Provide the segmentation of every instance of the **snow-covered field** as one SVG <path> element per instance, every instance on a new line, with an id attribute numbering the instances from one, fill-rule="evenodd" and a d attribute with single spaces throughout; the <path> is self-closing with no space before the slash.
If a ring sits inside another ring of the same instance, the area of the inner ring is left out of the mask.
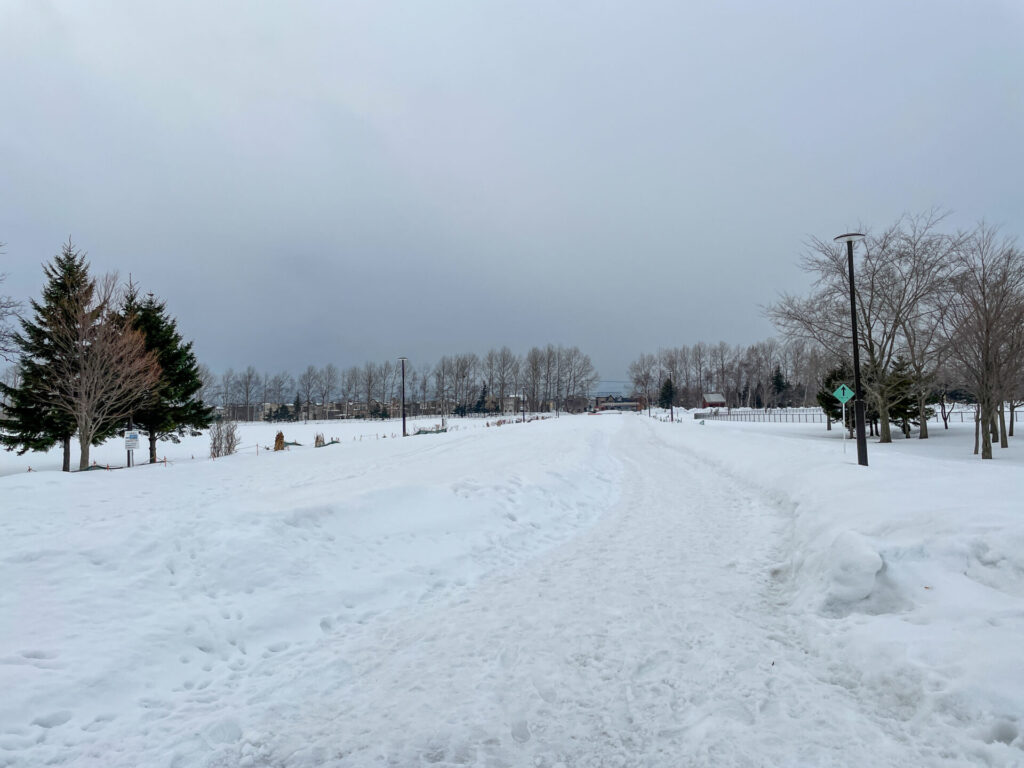
<path id="1" fill-rule="evenodd" d="M 1024 503 L 1024 456 L 1015 444 L 986 463 L 972 456 L 970 426 L 933 427 L 931 440 L 869 445 L 871 467 L 857 467 L 855 449 L 818 424 L 668 423 L 638 415 L 608 414 L 487 427 L 484 420 L 460 420 L 450 433 L 395 439 L 401 425 L 357 422 L 284 426 L 285 437 L 305 445 L 269 454 L 275 425 L 243 425 L 243 454 L 211 462 L 205 437 L 159 446 L 168 464 L 70 475 L 57 472 L 59 454 L 0 457 L 0 766 L 813 766 L 1011 766 L 1024 764 Z M 100 464 L 124 462 L 117 440 L 93 453 Z M 342 442 L 312 449 L 317 430 Z"/>

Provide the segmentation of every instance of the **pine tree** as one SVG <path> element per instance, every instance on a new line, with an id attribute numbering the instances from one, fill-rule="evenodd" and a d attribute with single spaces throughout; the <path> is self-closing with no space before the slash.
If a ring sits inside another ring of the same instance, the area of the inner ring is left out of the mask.
<path id="1" fill-rule="evenodd" d="M 177 443 L 182 435 L 194 436 L 210 425 L 214 412 L 197 398 L 202 385 L 198 363 L 192 351 L 192 342 L 185 343 L 176 327 L 176 320 L 168 316 L 165 305 L 150 293 L 140 304 L 136 287 L 130 282 L 123 301 L 122 314 L 125 323 L 144 334 L 146 350 L 154 354 L 160 367 L 159 381 L 140 408 L 132 413 L 133 422 L 149 436 L 149 463 L 156 463 L 157 440 L 168 440 Z"/>
<path id="2" fill-rule="evenodd" d="M 673 406 L 675 397 L 675 388 L 671 378 L 666 378 L 662 384 L 659 394 L 658 404 L 660 408 L 670 408 Z"/>
<path id="3" fill-rule="evenodd" d="M 791 385 L 786 379 L 779 366 L 776 366 L 772 376 L 772 389 L 776 406 L 784 407 L 790 404 L 786 395 Z"/>
<path id="4" fill-rule="evenodd" d="M 32 300 L 30 304 L 35 319 L 23 319 L 21 332 L 14 334 L 14 342 L 20 352 L 18 363 L 21 384 L 14 389 L 0 382 L 0 390 L 8 401 L 0 426 L 0 443 L 9 450 L 18 450 L 20 455 L 28 451 L 45 451 L 59 442 L 63 444 L 63 471 L 70 471 L 70 443 L 76 429 L 76 422 L 70 414 L 54 407 L 52 394 L 55 387 L 56 367 L 63 352 L 53 343 L 54 330 L 68 322 L 69 307 L 93 291 L 84 254 L 75 248 L 69 239 L 62 250 L 44 270 L 47 281 L 40 301 Z"/>
<path id="5" fill-rule="evenodd" d="M 825 413 L 831 429 L 831 422 L 837 422 L 842 420 L 843 404 L 832 394 L 842 383 L 853 389 L 853 375 L 852 366 L 845 360 L 841 364 L 828 371 L 824 378 L 822 385 L 816 396 L 817 401 Z M 853 430 L 853 402 L 851 399 L 846 408 L 846 422 L 845 427 L 849 430 Z"/>
<path id="6" fill-rule="evenodd" d="M 910 438 L 911 425 L 921 427 L 922 412 L 916 392 L 916 378 L 908 360 L 902 357 L 898 357 L 888 375 L 890 379 L 889 384 L 892 397 L 889 413 L 890 420 L 899 426 L 905 437 Z M 924 407 L 924 419 L 930 418 L 934 413 L 933 409 Z"/>

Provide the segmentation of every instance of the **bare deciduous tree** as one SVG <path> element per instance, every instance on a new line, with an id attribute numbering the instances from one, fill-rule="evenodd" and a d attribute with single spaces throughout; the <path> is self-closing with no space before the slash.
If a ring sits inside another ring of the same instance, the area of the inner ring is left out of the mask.
<path id="1" fill-rule="evenodd" d="M 629 374 L 634 390 L 645 398 L 649 415 L 651 409 L 656 383 L 658 364 L 658 359 L 652 354 L 643 353 L 629 365 Z"/>
<path id="2" fill-rule="evenodd" d="M 12 297 L 0 294 L 0 358 L 13 361 L 18 350 L 14 342 L 13 335 L 14 331 L 12 323 L 16 316 L 20 306 Z M 0 273 L 0 286 L 6 281 L 6 274 Z M 3 251 L 4 243 L 0 243 L 0 255 Z"/>
<path id="3" fill-rule="evenodd" d="M 126 418 L 143 399 L 147 390 L 155 386 L 159 378 L 159 368 L 155 356 L 146 350 L 145 336 L 118 319 L 114 313 L 116 276 L 108 275 L 101 281 L 92 283 L 87 290 L 69 298 L 63 321 L 54 324 L 51 330 L 53 347 L 60 353 L 55 356 L 53 387 L 50 396 L 52 406 L 74 418 L 80 446 L 80 470 L 89 467 L 89 449 L 97 435 L 114 423 Z"/>
<path id="4" fill-rule="evenodd" d="M 377 367 L 378 399 L 382 409 L 390 409 L 393 398 L 393 389 L 396 377 L 397 367 L 390 359 L 381 364 Z"/>
<path id="5" fill-rule="evenodd" d="M 378 366 L 374 363 L 367 361 L 360 371 L 359 384 L 360 393 L 368 413 L 378 386 Z"/>
<path id="6" fill-rule="evenodd" d="M 21 377 L 20 368 L 16 365 L 11 365 L 4 371 L 3 375 L 0 379 L 5 385 L 12 389 L 17 389 L 21 384 Z M 0 395 L 0 411 L 6 403 L 4 396 Z"/>
<path id="7" fill-rule="evenodd" d="M 353 401 L 358 402 L 360 389 L 360 369 L 356 366 L 351 366 L 345 370 L 342 380 L 342 395 L 346 402 Z M 348 408 L 346 415 L 351 417 L 352 411 Z"/>
<path id="8" fill-rule="evenodd" d="M 201 387 L 197 394 L 196 398 L 205 404 L 210 406 L 214 405 L 218 397 L 218 380 L 206 364 L 199 363 L 199 375 Z"/>
<path id="9" fill-rule="evenodd" d="M 498 399 L 500 408 L 504 410 L 506 397 L 510 394 L 518 371 L 519 364 L 518 359 L 507 346 L 503 346 L 496 355 L 494 376 L 494 385 Z"/>
<path id="10" fill-rule="evenodd" d="M 328 364 L 319 371 L 318 392 L 323 410 L 323 418 L 329 418 L 330 412 L 330 404 L 338 393 L 340 382 L 340 375 L 336 366 L 332 364 Z"/>
<path id="11" fill-rule="evenodd" d="M 13 341 L 13 329 L 12 322 L 16 316 L 19 308 L 19 303 L 9 296 L 0 295 L 0 358 L 10 361 L 15 360 L 16 347 Z M 6 276 L 0 273 L 0 285 L 4 282 Z"/>
<path id="12" fill-rule="evenodd" d="M 1024 334 L 1020 331 L 1024 320 L 1024 254 L 1011 240 L 1001 237 L 994 227 L 982 225 L 958 244 L 953 257 L 954 276 L 950 282 L 946 298 L 947 310 L 942 324 L 949 343 L 951 358 L 956 362 L 960 375 L 975 395 L 980 409 L 981 459 L 992 459 L 991 427 L 1001 417 L 1003 401 L 1010 395 L 1009 388 L 1020 369 Z"/>
<path id="13" fill-rule="evenodd" d="M 880 443 L 891 442 L 889 409 L 903 382 L 892 374 L 901 358 L 905 360 L 907 355 L 905 331 L 912 319 L 920 316 L 920 309 L 941 285 L 943 261 L 949 254 L 948 243 L 936 230 L 943 217 L 939 212 L 932 211 L 916 216 L 905 216 L 879 235 L 870 235 L 865 239 L 864 253 L 856 270 L 856 318 L 864 374 L 862 381 L 879 414 Z M 851 353 L 849 306 L 849 278 L 846 250 L 841 244 L 813 238 L 801 264 L 804 270 L 816 276 L 815 290 L 810 297 L 802 298 L 787 295 L 768 309 L 768 315 L 787 337 L 809 339 L 826 348 L 838 359 L 848 359 Z"/>
<path id="14" fill-rule="evenodd" d="M 238 374 L 235 382 L 238 404 L 243 407 L 244 419 L 248 421 L 253 421 L 253 406 L 257 398 L 261 382 L 261 378 L 254 366 L 250 365 L 243 371 Z"/>
<path id="15" fill-rule="evenodd" d="M 306 369 L 299 377 L 297 383 L 299 396 L 304 401 L 306 419 L 311 416 L 312 406 L 319 389 L 320 383 L 320 373 L 314 366 L 310 365 Z"/>
<path id="16" fill-rule="evenodd" d="M 228 368 L 220 377 L 219 390 L 219 395 L 221 399 L 224 412 L 227 414 L 230 408 L 234 403 L 236 392 L 236 384 L 237 378 L 235 373 L 232 368 Z"/>
<path id="17" fill-rule="evenodd" d="M 294 380 L 290 374 L 286 372 L 280 372 L 270 376 L 267 391 L 267 397 L 269 401 L 279 407 L 285 403 L 289 403 L 293 398 L 295 386 Z"/>
<path id="18" fill-rule="evenodd" d="M 544 353 L 539 347 L 532 347 L 528 352 L 524 360 L 522 368 L 523 385 L 527 393 L 528 405 L 529 409 L 535 412 L 541 409 L 540 401 L 543 389 Z"/>

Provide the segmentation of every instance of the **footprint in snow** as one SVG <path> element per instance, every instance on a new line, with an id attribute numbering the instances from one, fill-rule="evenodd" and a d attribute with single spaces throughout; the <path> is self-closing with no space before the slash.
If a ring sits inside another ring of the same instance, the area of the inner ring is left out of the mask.
<path id="1" fill-rule="evenodd" d="M 512 723 L 511 728 L 511 735 L 516 742 L 521 744 L 530 740 L 531 734 L 527 721 L 524 719 L 519 719 Z"/>
<path id="2" fill-rule="evenodd" d="M 72 717 L 72 711 L 64 710 L 37 717 L 33 720 L 31 724 L 47 729 L 53 728 L 67 723 Z"/>

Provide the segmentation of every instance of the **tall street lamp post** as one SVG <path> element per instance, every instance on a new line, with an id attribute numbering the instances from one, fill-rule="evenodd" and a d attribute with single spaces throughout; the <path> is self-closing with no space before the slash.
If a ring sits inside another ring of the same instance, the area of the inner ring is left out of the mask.
<path id="1" fill-rule="evenodd" d="M 403 356 L 398 358 L 401 362 L 402 382 L 402 398 L 401 402 L 402 416 L 402 421 L 403 437 L 407 436 L 406 421 L 405 387 L 405 365 L 407 358 Z"/>
<path id="2" fill-rule="evenodd" d="M 868 466 L 867 447 L 865 429 L 865 413 L 864 396 L 861 381 L 859 358 L 859 348 L 857 332 L 856 303 L 854 279 L 853 252 L 853 243 L 864 239 L 866 235 L 859 233 L 847 233 L 834 238 L 834 242 L 845 242 L 847 246 L 851 315 L 855 393 L 855 417 L 858 464 L 862 466 Z"/>

